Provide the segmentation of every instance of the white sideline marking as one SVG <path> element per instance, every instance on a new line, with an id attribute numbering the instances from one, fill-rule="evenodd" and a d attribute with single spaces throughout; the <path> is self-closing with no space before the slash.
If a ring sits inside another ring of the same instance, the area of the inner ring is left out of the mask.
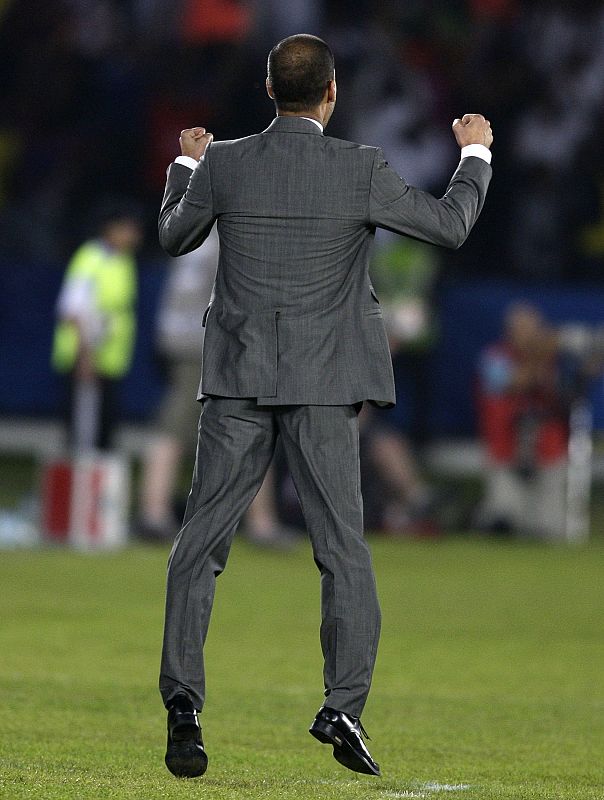
<path id="1" fill-rule="evenodd" d="M 421 788 L 430 792 L 452 792 L 463 791 L 472 787 L 468 784 L 441 784 L 437 782 L 431 782 L 424 784 Z"/>
<path id="2" fill-rule="evenodd" d="M 471 788 L 471 784 L 442 784 L 438 782 L 428 782 L 418 786 L 416 790 L 402 790 L 398 791 L 392 790 L 380 791 L 379 796 L 386 798 L 400 799 L 412 798 L 410 799 L 425 800 L 432 794 L 440 792 L 455 792 L 464 791 Z M 320 779 L 317 781 L 296 781 L 296 783 L 317 783 L 325 785 L 334 785 L 358 788 L 359 784 L 356 782 L 348 782 L 344 783 L 331 779 Z"/>

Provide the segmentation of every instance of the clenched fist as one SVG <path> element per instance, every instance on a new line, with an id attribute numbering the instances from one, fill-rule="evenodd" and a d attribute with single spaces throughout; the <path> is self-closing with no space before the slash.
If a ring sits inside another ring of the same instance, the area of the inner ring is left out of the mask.
<path id="1" fill-rule="evenodd" d="M 493 141 L 493 135 L 489 121 L 483 116 L 479 114 L 465 114 L 462 119 L 455 119 L 452 126 L 455 137 L 460 147 L 472 144 L 480 144 L 490 148 Z"/>
<path id="2" fill-rule="evenodd" d="M 182 131 L 179 139 L 182 155 L 191 157 L 198 161 L 204 154 L 206 149 L 213 139 L 213 134 L 206 132 L 205 128 L 201 127 L 195 127 L 190 129 L 186 129 Z"/>

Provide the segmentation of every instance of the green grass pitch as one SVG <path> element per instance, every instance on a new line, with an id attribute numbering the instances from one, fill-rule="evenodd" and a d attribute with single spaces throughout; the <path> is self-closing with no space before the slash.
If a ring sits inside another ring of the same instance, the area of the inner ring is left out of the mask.
<path id="1" fill-rule="evenodd" d="M 227 571 L 220 579 L 207 648 L 208 698 L 202 721 L 210 765 L 205 777 L 192 781 L 175 780 L 164 768 L 165 716 L 156 688 L 161 632 L 166 550 L 133 547 L 119 553 L 95 556 L 57 550 L 0 554 L 0 798 L 38 798 L 46 800 L 210 798 L 274 798 L 316 800 L 411 798 L 601 800 L 604 796 L 604 547 L 600 541 L 578 550 L 484 541 L 460 536 L 439 543 L 373 539 L 372 544 L 383 612 L 383 630 L 373 689 L 362 720 L 372 736 L 371 751 L 382 767 L 383 779 L 359 776 L 342 768 L 306 731 L 322 699 L 318 578 L 307 543 L 291 556 L 254 550 L 244 542 L 235 544 Z"/>

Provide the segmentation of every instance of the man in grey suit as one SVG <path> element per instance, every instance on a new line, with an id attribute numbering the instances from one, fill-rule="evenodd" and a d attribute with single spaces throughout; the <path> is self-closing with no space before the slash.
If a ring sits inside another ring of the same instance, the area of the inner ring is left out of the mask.
<path id="1" fill-rule="evenodd" d="M 206 314 L 197 461 L 183 525 L 170 555 L 160 689 L 168 714 L 167 766 L 174 775 L 191 777 L 203 774 L 208 765 L 197 717 L 205 698 L 203 650 L 218 575 L 223 571 L 237 524 L 260 487 L 280 436 L 301 502 L 321 582 L 325 701 L 309 731 L 320 741 L 332 745 L 334 757 L 349 769 L 379 776 L 379 768 L 364 744 L 360 718 L 370 687 L 380 629 L 380 612 L 369 550 L 364 539 L 359 470 L 357 413 L 364 400 L 385 407 L 395 402 L 391 362 L 380 306 L 368 275 L 370 251 L 377 226 L 446 247 L 458 248 L 466 239 L 482 208 L 490 178 L 491 125 L 481 115 L 467 115 L 452 126 L 462 151 L 460 163 L 442 200 L 407 185 L 387 164 L 381 150 L 323 136 L 336 103 L 336 86 L 333 56 L 327 44 L 313 36 L 299 35 L 282 40 L 269 54 L 267 88 L 278 115 L 264 132 L 238 140 L 215 142 L 203 127 L 181 132 L 182 155 L 170 166 L 159 221 L 160 243 L 171 256 L 185 253 L 202 244 L 217 219 L 220 242 L 220 257 L 213 299 Z"/>

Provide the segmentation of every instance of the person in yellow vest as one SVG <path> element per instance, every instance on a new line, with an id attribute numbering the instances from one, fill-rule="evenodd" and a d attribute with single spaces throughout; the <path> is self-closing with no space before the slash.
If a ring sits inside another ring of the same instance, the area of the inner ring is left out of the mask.
<path id="1" fill-rule="evenodd" d="M 101 218 L 98 238 L 85 242 L 78 248 L 68 265 L 57 303 L 57 324 L 55 329 L 52 353 L 52 364 L 55 370 L 70 377 L 69 440 L 72 449 L 108 448 L 114 419 L 115 384 L 129 371 L 133 354 L 136 325 L 137 270 L 134 254 L 142 239 L 142 227 L 135 210 L 117 207 L 105 210 Z"/>

